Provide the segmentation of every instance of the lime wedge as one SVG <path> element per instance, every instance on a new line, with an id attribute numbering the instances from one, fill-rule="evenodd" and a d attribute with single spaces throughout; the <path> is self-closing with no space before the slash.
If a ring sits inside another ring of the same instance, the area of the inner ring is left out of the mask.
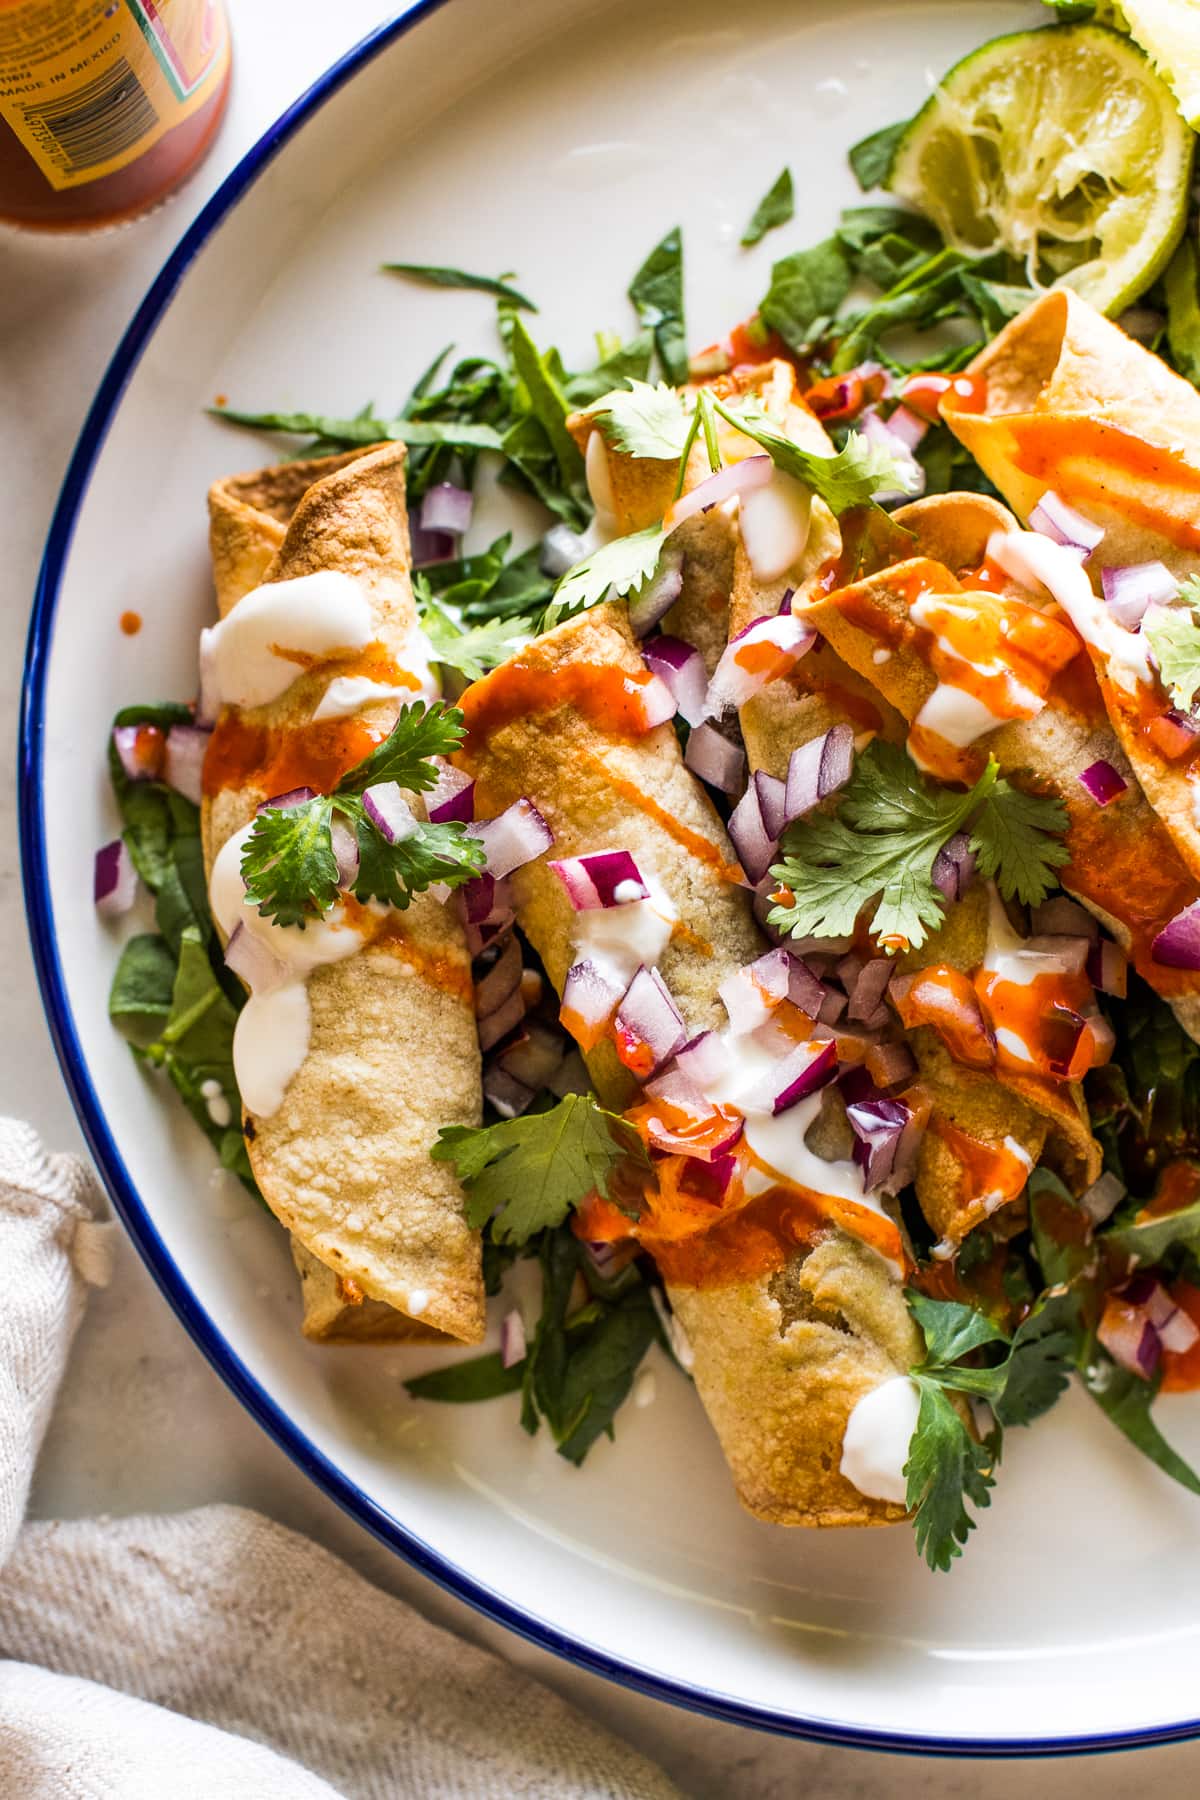
<path id="1" fill-rule="evenodd" d="M 1069 284 L 1101 310 L 1115 313 L 1139 295 L 1164 267 L 1184 230 L 1194 141 L 1171 94 L 1136 44 L 1105 26 L 1083 24 L 1054 26 L 998 37 L 953 66 L 905 132 L 896 149 L 887 186 L 936 222 L 950 244 L 968 253 L 1004 249 L 1022 263 L 1035 285 Z"/>
<path id="2" fill-rule="evenodd" d="M 1129 30 L 1174 92 L 1181 112 L 1193 129 L 1200 128 L 1200 0 L 1122 0 L 1122 10 Z"/>

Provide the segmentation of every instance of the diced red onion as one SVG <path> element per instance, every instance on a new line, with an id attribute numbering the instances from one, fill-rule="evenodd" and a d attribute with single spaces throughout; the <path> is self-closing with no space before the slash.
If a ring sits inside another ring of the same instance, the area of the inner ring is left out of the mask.
<path id="1" fill-rule="evenodd" d="M 1029 936 L 1022 945 L 1020 955 L 1028 957 L 1043 957 L 1053 959 L 1046 967 L 1045 972 L 1058 974 L 1077 975 L 1084 972 L 1091 945 L 1088 938 L 1054 934 Z"/>
<path id="2" fill-rule="evenodd" d="M 867 1074 L 878 1089 L 883 1090 L 904 1086 L 916 1077 L 917 1067 L 915 1059 L 907 1044 L 899 1042 L 885 1042 L 868 1049 L 865 1066 Z"/>
<path id="3" fill-rule="evenodd" d="M 645 637 L 670 609 L 683 591 L 683 552 L 669 543 L 663 550 L 656 570 L 643 586 L 630 595 L 628 605 L 628 616 L 631 629 L 638 638 Z"/>
<path id="4" fill-rule="evenodd" d="M 862 413 L 857 423 L 858 430 L 864 438 L 888 453 L 898 465 L 898 476 L 902 485 L 878 493 L 875 498 L 881 504 L 917 498 L 924 493 L 926 485 L 926 472 L 923 465 L 916 459 L 903 431 L 897 432 L 874 411 L 869 409 Z"/>
<path id="5" fill-rule="evenodd" d="M 788 953 L 788 981 L 787 996 L 790 1002 L 811 1018 L 817 1018 L 828 995 L 825 986 L 803 960 Z"/>
<path id="6" fill-rule="evenodd" d="M 786 786 L 785 814 L 788 823 L 805 816 L 820 802 L 844 786 L 853 769 L 854 747 L 853 729 L 847 724 L 840 724 L 792 751 L 789 759 Z"/>
<path id="7" fill-rule="evenodd" d="M 743 787 L 746 761 L 743 750 L 723 735 L 717 727 L 706 721 L 691 729 L 685 753 L 685 764 L 701 779 L 724 794 L 734 794 Z"/>
<path id="8" fill-rule="evenodd" d="M 889 433 L 903 443 L 910 452 L 915 450 L 929 430 L 929 422 L 901 403 L 891 414 L 886 423 Z"/>
<path id="9" fill-rule="evenodd" d="M 669 1060 L 686 1039 L 686 1029 L 682 1016 L 657 970 L 643 967 L 636 973 L 617 1011 L 615 1034 L 618 1054 L 629 1068 L 642 1079 L 647 1078 Z"/>
<path id="10" fill-rule="evenodd" d="M 510 884 L 505 880 L 498 880 L 485 870 L 464 884 L 459 891 L 463 906 L 465 922 L 475 925 L 493 924 L 512 915 Z"/>
<path id="11" fill-rule="evenodd" d="M 1040 903 L 1030 911 L 1031 932 L 1038 935 L 1084 937 L 1094 945 L 1100 938 L 1100 924 L 1082 905 L 1066 896 L 1059 895 Z"/>
<path id="12" fill-rule="evenodd" d="M 522 970 L 522 959 L 519 945 L 515 937 L 510 937 L 490 967 L 475 983 L 475 1005 L 477 1016 L 483 1018 L 498 1010 L 520 986 Z"/>
<path id="13" fill-rule="evenodd" d="M 784 780 L 770 775 L 762 771 L 757 771 L 753 778 L 758 797 L 760 813 L 765 830 L 771 839 L 778 840 L 787 822 L 786 809 L 786 784 Z"/>
<path id="14" fill-rule="evenodd" d="M 1174 1354 L 1182 1354 L 1192 1349 L 1200 1339 L 1200 1331 L 1188 1313 L 1178 1307 L 1169 1319 L 1157 1328 L 1163 1349 Z"/>
<path id="15" fill-rule="evenodd" d="M 674 718 L 677 709 L 675 699 L 669 687 L 660 677 L 652 675 L 649 680 L 640 686 L 637 691 L 643 715 L 642 730 L 647 731 Z"/>
<path id="16" fill-rule="evenodd" d="M 569 1094 L 587 1095 L 593 1091 L 584 1060 L 576 1048 L 571 1048 L 563 1059 L 558 1069 L 547 1081 L 547 1088 L 556 1098 L 562 1098 Z"/>
<path id="17" fill-rule="evenodd" d="M 765 486 L 772 478 L 774 467 L 771 456 L 755 454 L 725 466 L 676 500 L 669 509 L 664 523 L 672 530 L 688 519 L 734 497 L 743 495 Z"/>
<path id="18" fill-rule="evenodd" d="M 422 525 L 418 508 L 410 508 L 409 513 L 409 523 L 411 558 L 413 568 L 418 569 L 453 560 L 458 552 L 455 535 L 445 531 L 426 531 Z"/>
<path id="19" fill-rule="evenodd" d="M 515 916 L 510 913 L 499 920 L 482 925 L 464 924 L 464 938 L 469 955 L 473 959 L 481 955 L 483 951 L 496 942 L 513 925 Z"/>
<path id="20" fill-rule="evenodd" d="M 622 998 L 623 991 L 601 967 L 585 958 L 571 967 L 564 982 L 561 1013 L 564 1023 L 568 1023 L 566 1015 L 572 1014 L 582 1028 L 579 1039 L 585 1049 L 591 1049 L 602 1035 Z"/>
<path id="21" fill-rule="evenodd" d="M 485 1016 L 477 1018 L 477 1032 L 480 1050 L 485 1053 L 497 1044 L 522 1022 L 524 1015 L 524 1004 L 519 984 L 502 1004 Z"/>
<path id="22" fill-rule="evenodd" d="M 1117 1175 L 1110 1171 L 1106 1171 L 1081 1195 L 1080 1204 L 1094 1225 L 1102 1224 L 1110 1217 L 1116 1208 L 1126 1196 L 1127 1188 Z"/>
<path id="23" fill-rule="evenodd" d="M 794 477 L 776 469 L 770 482 L 758 490 L 744 496 L 739 504 L 738 527 L 747 558 L 756 581 L 766 584 L 777 580 L 798 564 L 805 551 L 810 532 L 812 492 Z"/>
<path id="24" fill-rule="evenodd" d="M 519 1365 L 525 1360 L 527 1353 L 527 1344 L 524 1323 L 519 1311 L 513 1308 L 505 1316 L 501 1324 L 500 1351 L 502 1366 L 506 1369 Z"/>
<path id="25" fill-rule="evenodd" d="M 970 847 L 970 838 L 968 832 L 962 831 L 954 834 L 939 850 L 935 858 L 931 873 L 933 883 L 948 901 L 955 901 L 961 898 L 976 874 L 976 858 Z"/>
<path id="26" fill-rule="evenodd" d="M 1131 630 L 1138 627 L 1149 605 L 1169 603 L 1179 595 L 1179 585 L 1177 580 L 1160 560 L 1117 568 L 1105 568 L 1100 572 L 1104 599 L 1109 609 L 1120 624 Z"/>
<path id="27" fill-rule="evenodd" d="M 165 752 L 166 738 L 160 729 L 152 725 L 127 725 L 114 727 L 112 735 L 113 744 L 125 774 L 130 781 L 137 782 L 160 779 Z"/>
<path id="28" fill-rule="evenodd" d="M 1126 995 L 1127 989 L 1129 958 L 1125 950 L 1111 940 L 1104 939 L 1091 946 L 1087 957 L 1086 972 L 1094 988 L 1101 992 L 1122 998 Z"/>
<path id="29" fill-rule="evenodd" d="M 753 883 L 760 881 L 776 857 L 778 845 L 765 829 L 755 784 L 751 783 L 729 819 L 727 830 L 748 878 Z"/>
<path id="30" fill-rule="evenodd" d="M 1128 784 L 1111 764 L 1104 760 L 1098 760 L 1082 771 L 1078 778 L 1090 798 L 1100 806 L 1105 806 L 1127 790 Z"/>
<path id="31" fill-rule="evenodd" d="M 280 985 L 287 975 L 286 967 L 257 935 L 249 931 L 244 923 L 239 923 L 230 937 L 226 947 L 224 959 L 226 966 L 254 992 L 258 993 Z"/>
<path id="32" fill-rule="evenodd" d="M 424 494 L 420 510 L 420 527 L 424 533 L 447 533 L 460 537 L 469 529 L 473 510 L 473 497 L 470 492 L 446 481 L 432 486 Z"/>
<path id="33" fill-rule="evenodd" d="M 292 789 L 278 795 L 272 796 L 263 801 L 255 810 L 260 815 L 269 811 L 288 810 L 306 803 L 316 797 L 316 790 L 306 786 Z"/>
<path id="34" fill-rule="evenodd" d="M 584 856 L 551 860 L 547 865 L 561 879 L 573 908 L 577 912 L 607 909 L 646 899 L 650 892 L 631 853 L 625 850 L 590 853 Z"/>
<path id="35" fill-rule="evenodd" d="M 1029 528 L 1049 537 L 1056 543 L 1077 551 L 1083 560 L 1087 559 L 1104 537 L 1104 528 L 1096 525 L 1064 502 L 1057 492 L 1047 489 L 1029 515 Z"/>
<path id="36" fill-rule="evenodd" d="M 731 1116 L 727 1119 L 720 1142 L 698 1144 L 685 1128 L 677 1130 L 666 1120 L 651 1114 L 645 1127 L 652 1148 L 669 1154 L 684 1155 L 706 1165 L 724 1162 L 743 1136 L 744 1122 L 740 1115 Z M 720 1117 L 709 1108 L 709 1116 Z M 701 1123 L 705 1115 L 701 1113 Z"/>
<path id="37" fill-rule="evenodd" d="M 1098 1340 L 1119 1365 L 1146 1380 L 1151 1378 L 1158 1366 L 1161 1354 L 1161 1342 L 1155 1328 L 1138 1305 L 1116 1295 L 1109 1295 L 1097 1331 Z"/>
<path id="38" fill-rule="evenodd" d="M 558 1070 L 564 1059 L 565 1045 L 561 1035 L 534 1021 L 527 1021 L 522 1032 L 498 1057 L 498 1065 L 517 1080 L 536 1092 L 546 1086 Z"/>
<path id="39" fill-rule="evenodd" d="M 475 781 L 470 776 L 445 761 L 436 758 L 438 769 L 437 780 L 426 796 L 427 813 L 430 823 L 472 823 L 474 816 Z"/>
<path id="40" fill-rule="evenodd" d="M 857 951 L 850 951 L 841 957 L 836 964 L 835 973 L 848 994 L 853 989 L 866 962 L 865 958 L 859 955 Z"/>
<path id="41" fill-rule="evenodd" d="M 331 822 L 331 846 L 337 867 L 339 888 L 345 890 L 353 887 L 358 875 L 360 856 L 355 834 L 342 819 L 335 817 Z"/>
<path id="42" fill-rule="evenodd" d="M 588 553 L 585 541 L 565 524 L 560 523 L 551 527 L 542 538 L 539 551 L 538 566 L 541 574 L 556 580 L 584 560 Z"/>
<path id="43" fill-rule="evenodd" d="M 847 995 L 831 987 L 824 994 L 816 1013 L 812 1014 L 820 1024 L 830 1028 L 837 1025 L 848 1004 Z"/>
<path id="44" fill-rule="evenodd" d="M 730 640 L 722 654 L 709 684 L 705 704 L 705 715 L 715 718 L 742 705 L 765 686 L 789 672 L 815 641 L 815 630 L 790 612 L 759 618 Z"/>
<path id="45" fill-rule="evenodd" d="M 849 995 L 849 1019 L 869 1024 L 881 1006 L 894 970 L 894 963 L 886 958 L 876 958 L 865 963 L 859 974 Z"/>
<path id="46" fill-rule="evenodd" d="M 1200 971 L 1200 900 L 1192 903 L 1173 918 L 1155 938 L 1152 945 L 1152 959 L 1165 966 L 1177 967 L 1192 971 Z"/>
<path id="47" fill-rule="evenodd" d="M 412 835 L 419 827 L 399 785 L 395 781 L 376 784 L 365 789 L 362 795 L 363 810 L 382 838 L 389 844 L 394 844 Z"/>
<path id="48" fill-rule="evenodd" d="M 645 642 L 641 648 L 645 665 L 667 685 L 674 699 L 678 712 L 690 726 L 698 726 L 704 718 L 708 678 L 703 659 L 698 649 L 676 637 L 660 635 Z"/>
<path id="49" fill-rule="evenodd" d="M 93 896 L 96 910 L 107 916 L 117 916 L 126 912 L 131 908 L 137 895 L 138 875 L 128 848 L 123 839 L 118 838 L 96 851 L 94 866 Z"/>
<path id="50" fill-rule="evenodd" d="M 498 1064 L 494 1063 L 484 1069 L 482 1083 L 484 1098 L 503 1119 L 511 1119 L 524 1113 L 535 1098 L 535 1091 L 510 1074 Z"/>
<path id="51" fill-rule="evenodd" d="M 714 1108 L 694 1079 L 679 1067 L 676 1057 L 669 1066 L 644 1084 L 644 1092 L 648 1098 L 690 1114 L 694 1119 L 702 1119 L 713 1114 Z"/>
<path id="52" fill-rule="evenodd" d="M 912 1119 L 912 1109 L 900 1100 L 881 1095 L 852 1101 L 846 1107 L 847 1118 L 855 1135 L 854 1160 L 863 1171 L 864 1185 L 869 1191 L 882 1185 L 893 1174 L 904 1131 Z"/>
<path id="53" fill-rule="evenodd" d="M 721 983 L 717 990 L 729 1016 L 731 1030 L 736 1036 L 749 1033 L 765 1023 L 777 1006 L 789 996 L 791 958 L 785 949 L 777 948 L 767 952 L 750 965 L 736 970 Z"/>
<path id="54" fill-rule="evenodd" d="M 690 1040 L 677 1051 L 674 1064 L 697 1088 L 704 1089 L 719 1079 L 727 1067 L 727 1055 L 720 1039 L 714 1031 L 705 1031 Z"/>
<path id="55" fill-rule="evenodd" d="M 529 799 L 522 797 L 494 819 L 475 823 L 471 834 L 484 843 L 488 873 L 499 879 L 527 864 L 553 845 L 554 838 L 544 818 Z"/>
<path id="56" fill-rule="evenodd" d="M 811 1095 L 834 1078 L 837 1072 L 838 1057 L 836 1044 L 831 1041 L 819 1043 L 813 1042 L 799 1045 L 782 1059 L 769 1078 L 772 1114 L 777 1116 Z M 757 1084 L 748 1099 L 751 1105 L 759 1095 L 762 1084 Z"/>

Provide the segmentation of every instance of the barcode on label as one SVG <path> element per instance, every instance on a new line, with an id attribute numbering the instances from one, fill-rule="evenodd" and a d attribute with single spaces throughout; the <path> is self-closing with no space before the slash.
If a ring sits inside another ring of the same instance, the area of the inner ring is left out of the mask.
<path id="1" fill-rule="evenodd" d="M 122 57 L 97 78 L 68 95 L 57 95 L 51 100 L 23 109 L 27 126 L 57 149 L 65 172 L 74 173 L 91 168 L 125 152 L 156 126 L 158 116 L 130 63 Z"/>

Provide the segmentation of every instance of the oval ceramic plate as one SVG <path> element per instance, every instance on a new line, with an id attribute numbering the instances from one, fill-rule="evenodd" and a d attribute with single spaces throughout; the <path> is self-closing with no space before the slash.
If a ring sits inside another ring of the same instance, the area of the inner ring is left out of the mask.
<path id="1" fill-rule="evenodd" d="M 132 323 L 86 424 L 53 527 L 31 635 L 23 745 L 25 883 L 42 985 L 62 1065 L 102 1172 L 130 1231 L 189 1330 L 243 1402 L 316 1481 L 396 1550 L 490 1615 L 595 1671 L 733 1719 L 843 1742 L 998 1754 L 1160 1740 L 1196 1731 L 1200 1509 L 1120 1441 L 1084 1396 L 1074 1393 L 1041 1429 L 1013 1435 L 993 1504 L 953 1574 L 933 1577 L 917 1560 L 910 1532 L 789 1533 L 757 1523 L 739 1510 L 718 1448 L 689 1384 L 660 1360 L 651 1404 L 629 1405 L 580 1473 L 518 1429 L 515 1397 L 472 1409 L 410 1403 L 401 1379 L 432 1361 L 431 1351 L 318 1349 L 300 1339 L 295 1281 L 282 1232 L 225 1177 L 174 1098 L 146 1080 L 108 1024 L 105 1001 L 117 946 L 88 903 L 92 848 L 114 834 L 101 757 L 113 710 L 133 700 L 193 694 L 197 631 L 211 614 L 203 496 L 213 477 L 269 459 L 269 448 L 204 416 L 218 393 L 250 408 L 394 406 L 438 348 L 492 348 L 490 304 L 479 295 L 426 292 L 376 272 L 385 258 L 514 270 L 542 304 L 537 335 L 584 364 L 594 328 L 630 329 L 624 286 L 647 250 L 676 221 L 685 227 L 690 343 L 719 337 L 761 297 L 773 253 L 820 238 L 856 195 L 843 153 L 858 137 L 913 110 L 931 77 L 994 32 L 1038 20 L 1036 6 L 918 0 L 594 2 L 426 0 L 358 48 L 268 133 L 194 223 Z M 797 221 L 751 254 L 736 248 L 743 221 L 786 160 L 797 176 Z M 1200 1451 L 1200 1404 L 1174 1399 L 1162 1408 L 1184 1452 Z M 116 629 L 126 607 L 146 620 L 132 640 Z"/>

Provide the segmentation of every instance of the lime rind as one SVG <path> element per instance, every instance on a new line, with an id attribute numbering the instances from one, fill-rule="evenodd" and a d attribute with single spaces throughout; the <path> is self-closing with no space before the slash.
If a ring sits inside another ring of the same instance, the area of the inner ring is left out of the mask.
<path id="1" fill-rule="evenodd" d="M 898 143 L 887 185 L 933 219 L 951 245 L 972 254 L 1003 249 L 1022 265 L 1035 288 L 1068 283 L 1103 311 L 1117 312 L 1144 291 L 1165 266 L 1185 228 L 1194 140 L 1177 110 L 1173 96 L 1135 43 L 1107 27 L 1091 24 L 1054 26 L 997 37 L 953 66 Z"/>

